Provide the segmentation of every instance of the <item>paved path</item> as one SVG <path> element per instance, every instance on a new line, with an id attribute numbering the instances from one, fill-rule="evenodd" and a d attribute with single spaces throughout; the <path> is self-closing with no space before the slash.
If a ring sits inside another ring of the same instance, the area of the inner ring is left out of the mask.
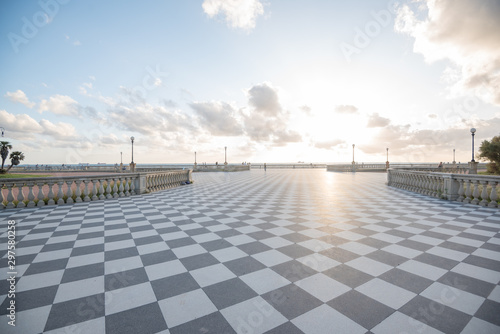
<path id="1" fill-rule="evenodd" d="M 0 333 L 264 333 L 500 333 L 500 211 L 438 200 L 386 187 L 384 174 L 340 174 L 317 170 L 253 170 L 249 172 L 194 174 L 196 183 L 149 195 L 55 207 L 0 211 L 1 258 L 0 279 Z M 8 287 L 6 262 L 7 220 L 16 221 L 16 328 L 7 325 Z"/>

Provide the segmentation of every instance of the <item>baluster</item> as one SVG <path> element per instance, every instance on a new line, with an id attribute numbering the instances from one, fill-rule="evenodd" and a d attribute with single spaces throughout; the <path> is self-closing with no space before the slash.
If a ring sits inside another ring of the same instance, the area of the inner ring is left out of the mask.
<path id="1" fill-rule="evenodd" d="M 125 196 L 128 196 L 126 197 L 130 196 L 130 194 L 129 189 L 130 191 L 129 182 L 129 178 L 127 177 L 125 177 Z"/>
<path id="2" fill-rule="evenodd" d="M 92 196 L 91 200 L 94 201 L 98 200 L 99 198 L 97 196 L 97 180 L 93 179 L 95 180 L 92 180 Z"/>
<path id="3" fill-rule="evenodd" d="M 82 180 L 75 180 L 76 187 L 75 194 L 75 201 L 76 203 L 80 203 L 82 202 L 81 193 L 81 184 Z"/>
<path id="4" fill-rule="evenodd" d="M 47 195 L 48 199 L 47 205 L 55 205 L 54 196 L 53 187 L 55 182 L 51 181 L 46 182 L 48 183 L 49 190 Z"/>
<path id="5" fill-rule="evenodd" d="M 136 193 L 135 189 L 136 189 L 135 185 L 135 181 L 138 177 L 136 175 L 135 177 L 131 177 L 130 191 L 130 195 L 136 195 Z"/>
<path id="6" fill-rule="evenodd" d="M 99 179 L 100 186 L 99 187 L 99 199 L 102 200 L 106 199 L 106 196 L 104 194 L 105 192 L 103 184 L 103 179 Z"/>
<path id="7" fill-rule="evenodd" d="M 471 196 L 472 196 L 471 185 L 471 181 L 469 180 L 465 180 L 466 185 L 466 189 L 465 194 L 466 198 L 462 201 L 465 203 L 470 203 L 472 199 Z"/>
<path id="8" fill-rule="evenodd" d="M 7 200 L 7 204 L 6 208 L 8 209 L 16 207 L 15 206 L 13 202 L 14 202 L 14 198 L 13 193 L 14 184 L 12 183 L 8 184 L 7 183 L 8 191 Z"/>
<path id="9" fill-rule="evenodd" d="M 488 185 L 488 182 L 486 181 L 480 181 L 480 183 L 482 187 L 481 197 L 482 199 L 480 203 L 478 203 L 482 206 L 488 206 L 488 198 L 489 198 L 487 189 Z"/>
<path id="10" fill-rule="evenodd" d="M 57 181 L 58 187 L 59 187 L 58 194 L 58 199 L 57 204 L 60 205 L 65 204 L 64 197 L 63 199 L 64 195 L 63 190 L 63 185 L 66 183 L 63 181 Z M 68 196 L 68 201 L 70 198 L 70 196 Z M 71 198 L 71 203 L 73 202 Z M 70 203 L 69 200 L 68 203 Z M 69 186 L 68 188 L 70 189 Z M 67 190 L 68 192 L 68 189 Z"/>
<path id="11" fill-rule="evenodd" d="M 37 181 L 36 183 L 38 187 L 38 191 L 37 200 L 38 198 L 37 206 L 44 206 L 45 204 L 44 200 L 45 196 L 43 193 L 43 188 L 44 184 L 43 182 L 39 182 Z"/>
<path id="12" fill-rule="evenodd" d="M 26 184 L 28 188 L 28 196 L 27 198 L 29 202 L 28 201 L 27 207 L 35 207 L 36 205 L 36 203 L 34 201 L 35 197 L 33 192 L 34 182 L 32 181 L 28 182 Z"/>
<path id="13" fill-rule="evenodd" d="M 89 196 L 89 192 L 88 187 L 90 180 L 83 180 L 84 184 L 84 202 L 89 202 L 91 200 Z"/>
<path id="14" fill-rule="evenodd" d="M 471 200 L 471 204 L 477 205 L 479 202 L 479 194 L 480 196 L 479 189 L 479 182 L 478 180 L 474 180 L 473 182 L 474 186 L 473 197 L 474 197 L 472 201 Z"/>
<path id="15" fill-rule="evenodd" d="M 124 187 L 123 182 L 124 184 L 124 179 L 125 178 L 121 177 L 119 179 L 120 184 L 119 189 L 119 197 L 123 197 L 125 196 L 124 191 Z"/>
<path id="16" fill-rule="evenodd" d="M 441 178 L 439 176 L 435 176 L 434 179 L 435 183 L 434 185 L 435 197 L 437 198 L 441 198 Z"/>
<path id="17" fill-rule="evenodd" d="M 117 178 L 113 179 L 113 198 L 118 198 L 119 196 L 117 183 L 117 179 L 115 179 Z"/>
<path id="18" fill-rule="evenodd" d="M 25 207 L 26 206 L 24 202 L 23 203 L 24 199 L 23 189 L 23 183 L 20 183 L 18 187 L 18 195 L 17 197 L 18 203 L 16 207 L 19 208 Z"/>
<path id="19" fill-rule="evenodd" d="M 493 208 L 498 206 L 497 200 L 498 198 L 497 190 L 496 188 L 498 184 L 499 183 L 494 181 L 490 181 L 488 182 L 491 187 L 490 197 L 490 201 L 488 205 L 488 207 L 493 207 Z"/>
<path id="20" fill-rule="evenodd" d="M 465 198 L 464 195 L 465 192 L 464 187 L 464 180 L 460 178 L 458 178 L 457 181 L 459 182 L 458 195 L 459 195 L 457 199 L 458 202 L 463 202 Z"/>
<path id="21" fill-rule="evenodd" d="M 106 181 L 107 181 L 106 196 L 107 200 L 108 199 L 114 198 L 113 197 L 111 193 L 112 191 L 111 184 L 111 179 L 108 178 Z"/>
<path id="22" fill-rule="evenodd" d="M 73 181 L 71 180 L 65 180 L 63 185 L 63 189 L 67 189 L 64 192 L 65 196 L 67 197 L 66 200 L 66 204 L 72 204 L 76 202 L 73 199 L 73 192 L 72 187 Z"/>

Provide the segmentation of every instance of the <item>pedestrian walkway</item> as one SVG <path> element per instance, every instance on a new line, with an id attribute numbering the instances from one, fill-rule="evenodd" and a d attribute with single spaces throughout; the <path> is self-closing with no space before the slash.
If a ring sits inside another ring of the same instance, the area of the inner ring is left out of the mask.
<path id="1" fill-rule="evenodd" d="M 148 195 L 64 206 L 0 211 L 1 264 L 0 275 L 0 333 L 6 333 L 258 333 L 500 333 L 500 210 L 444 201 L 387 187 L 384 173 L 335 173 L 322 170 L 268 170 L 231 173 L 201 173 L 193 175 L 196 183 Z M 16 292 L 14 300 L 6 294 L 9 289 L 7 261 L 7 223 L 14 219 L 16 228 Z M 16 302 L 16 327 L 8 326 L 7 309 L 11 300 Z"/>

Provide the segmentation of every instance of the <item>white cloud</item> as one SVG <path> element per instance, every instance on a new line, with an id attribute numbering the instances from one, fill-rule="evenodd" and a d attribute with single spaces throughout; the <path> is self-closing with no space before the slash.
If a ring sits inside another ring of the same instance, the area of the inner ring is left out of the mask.
<path id="1" fill-rule="evenodd" d="M 335 108 L 335 112 L 340 113 L 351 114 L 355 114 L 358 112 L 358 108 L 352 105 L 337 105 Z"/>
<path id="2" fill-rule="evenodd" d="M 317 148 L 329 150 L 337 146 L 341 145 L 345 143 L 345 141 L 340 139 L 335 139 L 333 140 L 317 142 L 314 143 L 314 146 Z"/>
<path id="3" fill-rule="evenodd" d="M 270 83 L 261 83 L 263 84 L 258 84 L 249 89 L 247 93 L 248 95 L 249 104 L 254 107 L 257 111 L 261 112 L 269 116 L 276 116 L 280 113 L 282 109 L 279 101 L 277 89 L 273 87 Z"/>
<path id="4" fill-rule="evenodd" d="M 448 69 L 443 73 L 444 81 L 451 84 L 450 89 L 452 96 L 469 92 L 476 94 L 486 101 L 500 105 L 500 4 L 499 0 L 472 1 L 468 0 L 420 0 L 419 4 L 425 5 L 412 10 L 409 5 L 400 6 L 395 24 L 395 30 L 409 35 L 415 38 L 414 52 L 421 53 L 429 63 L 444 59 L 451 61 L 453 67 Z M 423 15 L 424 19 L 418 19 Z"/>
<path id="5" fill-rule="evenodd" d="M 29 134 L 34 133 L 39 133 L 43 130 L 39 123 L 34 119 L 28 115 L 24 114 L 19 114 L 15 115 L 8 112 L 4 110 L 0 110 L 0 118 L 2 121 L 2 126 L 9 132 L 14 131 L 12 132 L 17 132 Z"/>
<path id="6" fill-rule="evenodd" d="M 55 124 L 47 120 L 42 119 L 39 123 L 43 130 L 42 134 L 48 135 L 56 139 L 61 140 L 68 140 L 72 141 L 77 140 L 77 135 L 75 127 L 71 124 L 62 122 L 59 122 Z"/>
<path id="7" fill-rule="evenodd" d="M 382 117 L 377 113 L 372 113 L 374 114 L 369 115 L 369 117 L 367 125 L 368 128 L 380 127 L 384 127 L 390 124 L 390 120 L 386 118 Z"/>
<path id="8" fill-rule="evenodd" d="M 201 118 L 199 123 L 213 135 L 218 136 L 235 136 L 243 134 L 241 126 L 235 116 L 236 112 L 235 108 L 226 102 L 197 102 L 189 104 L 190 106 L 197 114 Z"/>
<path id="9" fill-rule="evenodd" d="M 58 115 L 77 116 L 79 113 L 79 105 L 77 101 L 68 96 L 58 94 L 51 97 L 47 100 L 43 99 L 40 103 L 38 111 L 41 113 L 45 111 L 49 111 L 53 113 Z"/>
<path id="10" fill-rule="evenodd" d="M 35 103 L 30 101 L 29 100 L 26 95 L 22 90 L 18 90 L 14 92 L 6 92 L 5 97 L 9 98 L 12 102 L 20 103 L 31 109 L 35 106 Z"/>
<path id="11" fill-rule="evenodd" d="M 262 3 L 258 0 L 205 0 L 202 5 L 204 12 L 211 18 L 212 18 L 218 15 L 224 15 L 228 25 L 233 28 L 239 28 L 249 30 L 255 28 L 257 17 L 264 14 L 264 8 Z"/>

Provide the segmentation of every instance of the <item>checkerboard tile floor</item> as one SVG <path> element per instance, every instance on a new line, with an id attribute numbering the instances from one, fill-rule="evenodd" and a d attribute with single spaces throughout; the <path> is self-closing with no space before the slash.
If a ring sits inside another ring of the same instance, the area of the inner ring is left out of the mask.
<path id="1" fill-rule="evenodd" d="M 500 333 L 500 210 L 447 202 L 387 187 L 384 174 L 340 174 L 317 170 L 253 170 L 239 173 L 198 173 L 194 184 L 148 195 L 65 206 L 1 211 L 0 333 L 290 333 Z M 17 222 L 17 327 L 7 326 L 6 222 L 12 219 Z"/>

